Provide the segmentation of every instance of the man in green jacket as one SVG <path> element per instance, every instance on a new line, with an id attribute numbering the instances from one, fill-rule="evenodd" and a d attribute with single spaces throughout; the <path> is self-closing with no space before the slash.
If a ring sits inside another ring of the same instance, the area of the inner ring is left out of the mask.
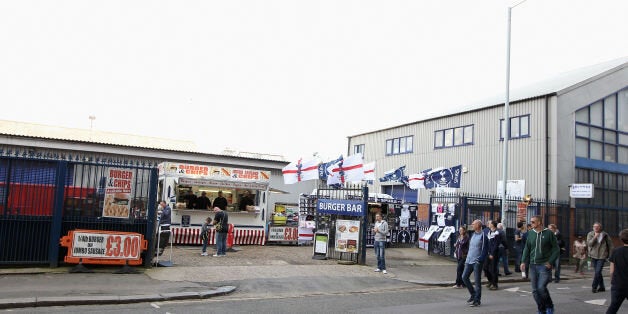
<path id="1" fill-rule="evenodd" d="M 538 313 L 554 314 L 554 305 L 547 288 L 552 276 L 552 267 L 559 256 L 559 249 L 556 238 L 553 232 L 543 226 L 542 218 L 539 216 L 533 216 L 530 221 L 532 228 L 528 233 L 522 256 L 521 269 L 525 269 L 527 263 L 529 268 L 533 296 L 538 308 Z"/>

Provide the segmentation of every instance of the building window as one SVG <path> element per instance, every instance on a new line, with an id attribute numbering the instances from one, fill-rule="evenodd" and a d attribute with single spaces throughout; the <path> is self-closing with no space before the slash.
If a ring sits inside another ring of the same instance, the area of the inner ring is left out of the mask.
<path id="1" fill-rule="evenodd" d="M 434 148 L 443 148 L 460 146 L 471 145 L 473 144 L 473 125 L 459 127 L 435 131 L 434 136 Z"/>
<path id="2" fill-rule="evenodd" d="M 413 136 L 408 136 L 404 137 L 397 138 L 391 139 L 386 140 L 386 155 L 393 155 L 411 153 L 413 152 Z"/>
<path id="3" fill-rule="evenodd" d="M 625 107 L 628 107 L 628 89 L 625 89 L 600 100 L 576 111 L 575 116 L 576 157 L 602 161 L 612 163 L 617 163 L 624 164 L 628 163 L 628 112 Z"/>
<path id="4" fill-rule="evenodd" d="M 510 130 L 509 139 L 514 139 L 530 137 L 530 115 L 522 115 L 524 116 L 510 117 Z M 505 120 L 500 118 L 500 140 L 503 140 L 504 138 Z"/>
<path id="5" fill-rule="evenodd" d="M 364 155 L 364 150 L 365 144 L 360 144 L 358 145 L 354 145 L 354 154 L 362 153 L 360 154 Z"/>

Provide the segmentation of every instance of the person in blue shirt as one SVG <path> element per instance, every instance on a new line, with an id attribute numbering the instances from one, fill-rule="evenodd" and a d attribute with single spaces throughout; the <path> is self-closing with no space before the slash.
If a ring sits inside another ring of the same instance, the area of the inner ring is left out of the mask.
<path id="1" fill-rule="evenodd" d="M 469 248 L 462 277 L 462 279 L 470 294 L 470 298 L 466 302 L 472 307 L 476 307 L 481 305 L 481 274 L 484 262 L 488 252 L 488 236 L 482 231 L 482 223 L 480 220 L 476 220 L 471 224 L 474 231 L 469 242 Z M 473 271 L 474 275 L 474 285 L 471 285 L 470 276 Z"/>

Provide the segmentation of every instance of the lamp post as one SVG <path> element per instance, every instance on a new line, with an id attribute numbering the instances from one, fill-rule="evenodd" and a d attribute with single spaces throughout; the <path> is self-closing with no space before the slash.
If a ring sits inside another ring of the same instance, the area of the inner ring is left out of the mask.
<path id="1" fill-rule="evenodd" d="M 528 0 L 523 0 L 512 6 L 508 7 L 507 22 L 507 38 L 506 61 L 506 82 L 505 95 L 504 118 L 505 123 L 503 133 L 503 151 L 502 192 L 502 199 L 501 220 L 504 224 L 505 222 L 507 207 L 507 196 L 506 194 L 507 190 L 508 168 L 508 145 L 510 133 L 509 104 L 510 67 L 510 59 L 511 37 L 511 13 L 513 8 Z"/>

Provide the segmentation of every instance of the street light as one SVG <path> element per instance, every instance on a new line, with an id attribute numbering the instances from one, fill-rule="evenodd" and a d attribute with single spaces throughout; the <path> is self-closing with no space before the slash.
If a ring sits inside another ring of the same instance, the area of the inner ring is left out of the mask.
<path id="1" fill-rule="evenodd" d="M 509 104 L 510 67 L 510 58 L 511 36 L 511 12 L 513 8 L 528 0 L 523 0 L 512 6 L 508 7 L 507 30 L 506 68 L 506 85 L 505 98 L 504 115 L 505 127 L 504 125 L 503 156 L 502 201 L 501 221 L 505 223 L 507 207 L 506 201 L 507 197 L 506 193 L 507 189 L 508 169 L 508 144 L 510 133 Z"/>

